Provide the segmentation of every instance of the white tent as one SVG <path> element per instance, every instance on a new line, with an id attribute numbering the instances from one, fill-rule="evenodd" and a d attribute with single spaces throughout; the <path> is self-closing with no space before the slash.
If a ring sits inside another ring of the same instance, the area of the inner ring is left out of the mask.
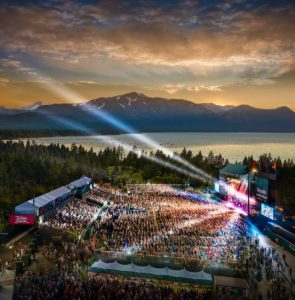
<path id="1" fill-rule="evenodd" d="M 15 275 L 15 271 L 8 270 L 4 268 L 2 272 L 0 272 L 0 285 L 11 285 L 13 283 Z"/>
<path id="2" fill-rule="evenodd" d="M 176 278 L 194 280 L 198 280 L 212 282 L 212 276 L 204 271 L 196 272 L 192 272 L 185 269 L 177 270 L 173 270 L 167 267 L 161 268 L 156 268 L 149 265 L 147 266 L 138 266 L 132 263 L 127 265 L 121 264 L 117 262 L 106 263 L 100 260 L 91 265 L 91 270 L 95 272 L 97 270 L 105 270 L 105 271 L 109 270 L 123 272 L 128 272 L 146 274 L 157 276 L 166 276 Z"/>

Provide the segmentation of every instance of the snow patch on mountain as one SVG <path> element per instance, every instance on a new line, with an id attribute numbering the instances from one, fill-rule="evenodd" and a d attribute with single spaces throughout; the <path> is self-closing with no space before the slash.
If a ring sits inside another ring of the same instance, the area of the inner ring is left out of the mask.
<path id="1" fill-rule="evenodd" d="M 131 105 L 132 102 L 136 102 L 137 100 L 137 98 L 133 99 L 129 97 L 126 97 L 128 101 L 128 106 L 132 106 Z"/>
<path id="2" fill-rule="evenodd" d="M 37 109 L 44 104 L 40 101 L 37 102 L 30 105 L 25 106 L 20 108 L 20 110 L 31 111 L 33 111 Z"/>
<path id="3" fill-rule="evenodd" d="M 106 105 L 106 103 L 104 103 L 100 106 L 96 107 L 98 109 L 96 110 L 100 110 L 103 109 Z"/>

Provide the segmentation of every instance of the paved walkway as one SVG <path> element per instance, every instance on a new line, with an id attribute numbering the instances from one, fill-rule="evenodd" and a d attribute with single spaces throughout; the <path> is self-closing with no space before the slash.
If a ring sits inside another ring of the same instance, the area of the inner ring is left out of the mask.
<path id="1" fill-rule="evenodd" d="M 256 226 L 252 224 L 250 230 L 251 235 L 254 239 L 257 235 L 259 239 L 259 246 L 266 248 L 275 248 L 280 257 L 281 260 L 284 264 L 283 255 L 285 255 L 286 259 L 286 263 L 288 267 L 285 265 L 285 269 L 283 274 L 288 283 L 286 286 L 288 291 L 290 295 L 289 299 L 291 300 L 295 299 L 295 272 L 294 274 L 295 268 L 295 256 L 290 253 L 274 242 L 267 236 L 260 231 Z M 266 278 L 265 270 L 266 269 L 262 268 L 262 281 L 258 283 L 258 293 L 262 295 L 263 299 L 268 299 L 267 295 L 267 291 L 271 289 L 271 284 Z M 289 270 L 292 268 L 293 274 L 293 278 L 291 278 Z M 273 267 L 276 268 L 276 262 L 273 262 Z"/>
<path id="2" fill-rule="evenodd" d="M 0 288 L 0 299 L 3 300 L 11 300 L 13 296 L 13 285 L 8 285 L 10 286 L 4 286 Z"/>
<path id="3" fill-rule="evenodd" d="M 22 239 L 26 236 L 31 232 L 34 230 L 34 226 L 33 226 L 29 228 L 25 231 L 21 233 L 17 236 L 8 242 L 7 242 L 5 246 L 9 248 L 10 247 L 14 245 L 14 244 Z"/>
<path id="4" fill-rule="evenodd" d="M 28 245 L 31 241 L 33 237 L 33 233 L 32 232 L 28 232 L 25 236 L 23 236 L 19 239 L 12 245 L 11 243 L 10 246 L 10 247 L 3 245 L 0 246 L 0 258 L 4 264 L 7 261 L 8 262 L 14 261 L 13 254 L 15 251 L 19 251 L 20 247 L 20 245 L 24 244 Z"/>

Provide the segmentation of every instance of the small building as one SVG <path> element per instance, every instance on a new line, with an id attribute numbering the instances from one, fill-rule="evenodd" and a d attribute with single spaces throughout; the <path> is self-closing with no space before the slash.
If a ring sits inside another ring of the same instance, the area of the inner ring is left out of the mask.
<path id="1" fill-rule="evenodd" d="M 55 208 L 59 206 L 63 203 L 73 199 L 74 195 L 71 190 L 66 187 L 61 187 L 57 189 L 29 200 L 15 207 L 15 214 L 33 214 L 38 217 L 41 222 L 43 221 L 45 217 L 51 214 L 55 211 Z"/>
<path id="2" fill-rule="evenodd" d="M 49 216 L 56 211 L 56 208 L 61 207 L 65 205 L 74 199 L 74 197 L 84 198 L 86 194 L 92 187 L 92 179 L 88 177 L 84 176 L 77 180 L 72 182 L 66 186 L 63 186 L 47 193 L 34 198 L 24 202 L 20 204 L 15 207 L 15 214 L 32 214 L 39 218 L 39 222 L 43 222 L 45 217 Z"/>

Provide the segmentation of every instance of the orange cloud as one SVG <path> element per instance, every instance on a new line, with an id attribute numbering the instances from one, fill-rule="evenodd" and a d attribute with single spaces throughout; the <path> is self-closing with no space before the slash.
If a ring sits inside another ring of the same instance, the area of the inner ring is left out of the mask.
<path id="1" fill-rule="evenodd" d="M 116 15 L 116 11 L 112 11 L 108 5 L 102 7 L 89 5 L 78 10 L 73 4 L 66 15 L 56 10 L 46 10 L 36 6 L 27 8 L 12 6 L 2 6 L 0 13 L 1 39 L 3 47 L 12 51 L 34 52 L 64 60 L 79 59 L 91 56 L 95 57 L 106 56 L 118 59 L 127 59 L 136 63 L 147 64 L 189 64 L 195 61 L 200 62 L 212 59 L 220 60 L 234 58 L 231 62 L 252 60 L 258 62 L 264 62 L 268 59 L 290 64 L 294 59 L 294 37 L 295 25 L 293 21 L 295 17 L 295 10 L 262 10 L 236 13 L 229 16 L 230 25 L 224 19 L 225 15 L 218 12 L 212 15 L 199 26 L 184 28 L 179 21 L 194 17 L 181 11 L 182 20 L 178 15 L 179 11 L 171 11 L 170 18 L 159 13 L 152 17 L 144 19 L 145 14 L 140 18 L 131 18 L 127 14 L 120 17 L 127 19 L 116 26 L 106 25 L 97 26 L 96 22 L 104 23 L 107 17 Z"/>
<path id="2" fill-rule="evenodd" d="M 261 99 L 261 106 L 273 105 L 281 100 L 290 106 L 294 100 L 294 91 L 291 83 L 281 82 L 281 78 L 295 67 L 294 35 L 295 29 L 295 12 L 293 7 L 274 8 L 268 5 L 239 9 L 240 1 L 231 1 L 221 2 L 211 8 L 203 7 L 199 1 L 182 1 L 178 4 L 172 5 L 152 6 L 147 2 L 138 7 L 127 1 L 109 1 L 101 1 L 99 5 L 82 5 L 75 2 L 55 2 L 51 5 L 12 5 L 4 4 L 0 5 L 0 49 L 5 53 L 10 53 L 10 57 L 0 58 L 0 101 L 7 104 L 9 99 L 17 101 L 35 101 L 43 100 L 48 102 L 63 101 L 49 92 L 44 93 L 41 73 L 50 76 L 69 86 L 87 99 L 104 95 L 109 96 L 134 90 L 154 96 L 187 98 L 196 101 L 217 101 L 225 103 L 249 103 Z M 26 61 L 26 55 L 31 57 Z M 257 94 L 253 91 L 257 88 Z"/>

